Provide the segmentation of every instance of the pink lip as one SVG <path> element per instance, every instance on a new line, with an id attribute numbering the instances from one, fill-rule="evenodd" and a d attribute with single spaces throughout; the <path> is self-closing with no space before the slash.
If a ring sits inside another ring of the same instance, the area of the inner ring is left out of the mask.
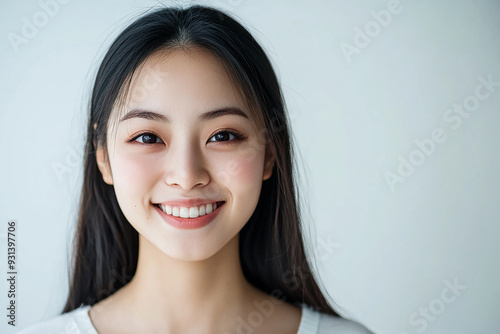
<path id="1" fill-rule="evenodd" d="M 207 204 L 218 202 L 220 202 L 218 200 L 202 199 L 177 199 L 179 200 L 175 200 L 158 203 L 156 204 L 168 205 L 173 206 L 192 207 Z"/>
<path id="2" fill-rule="evenodd" d="M 216 210 L 208 214 L 203 215 L 196 218 L 188 218 L 174 217 L 173 215 L 169 215 L 164 212 L 156 205 L 154 205 L 156 210 L 164 220 L 165 222 L 174 227 L 181 229 L 195 229 L 203 227 L 207 225 L 214 220 L 215 216 L 216 217 L 225 203 L 224 201 L 219 207 L 218 203 Z"/>

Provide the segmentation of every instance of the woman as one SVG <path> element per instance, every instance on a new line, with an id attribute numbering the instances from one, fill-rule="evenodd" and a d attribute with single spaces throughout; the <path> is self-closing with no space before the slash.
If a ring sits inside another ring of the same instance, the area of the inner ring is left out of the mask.
<path id="1" fill-rule="evenodd" d="M 186 9 L 168 8 L 159 9 L 135 21 L 115 39 L 100 66 L 92 94 L 85 155 L 84 178 L 69 295 L 62 315 L 27 330 L 23 333 L 53 332 L 112 333 L 330 333 L 369 333 L 365 328 L 354 322 L 341 318 L 329 305 L 315 280 L 305 254 L 293 171 L 290 132 L 282 96 L 275 73 L 263 50 L 245 28 L 220 10 L 202 6 L 193 6 Z"/>

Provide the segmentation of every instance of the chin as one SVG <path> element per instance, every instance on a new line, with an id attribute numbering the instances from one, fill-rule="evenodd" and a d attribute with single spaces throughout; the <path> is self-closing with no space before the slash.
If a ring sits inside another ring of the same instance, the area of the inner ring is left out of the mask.
<path id="1" fill-rule="evenodd" d="M 157 247 L 163 254 L 172 259 L 189 262 L 202 261 L 212 258 L 221 252 L 227 244 L 214 244 L 210 242 L 206 243 L 197 240 L 183 241 L 176 240 L 175 242 L 166 242 L 159 245 Z M 210 241 L 214 242 L 213 237 Z M 167 248 L 166 245 L 170 245 Z"/>

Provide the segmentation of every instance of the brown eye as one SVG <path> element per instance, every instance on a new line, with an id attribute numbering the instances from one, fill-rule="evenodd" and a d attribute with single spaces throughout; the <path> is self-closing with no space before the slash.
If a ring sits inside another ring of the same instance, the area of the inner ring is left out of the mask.
<path id="1" fill-rule="evenodd" d="M 151 133 L 143 133 L 133 139 L 133 141 L 137 141 L 141 143 L 146 144 L 162 143 L 162 140 L 157 136 Z"/>
<path id="2" fill-rule="evenodd" d="M 244 137 L 243 135 L 235 132 L 229 131 L 220 131 L 215 134 L 209 139 L 209 142 L 222 142 L 236 140 L 243 139 Z"/>
<path id="3" fill-rule="evenodd" d="M 231 134 L 228 132 L 220 132 L 215 135 L 214 134 L 215 141 L 227 141 L 231 139 L 232 134 Z"/>

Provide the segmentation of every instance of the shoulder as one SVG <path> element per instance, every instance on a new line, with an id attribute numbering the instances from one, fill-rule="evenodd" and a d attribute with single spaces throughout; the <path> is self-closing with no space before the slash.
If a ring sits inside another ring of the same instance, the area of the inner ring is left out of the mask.
<path id="1" fill-rule="evenodd" d="M 333 333 L 344 334 L 372 334 L 369 330 L 362 325 L 354 321 L 347 319 L 335 316 L 333 316 L 321 313 L 319 321 L 318 334 L 329 334 Z"/>
<path id="2" fill-rule="evenodd" d="M 39 333 L 54 334 L 68 334 L 72 333 L 91 334 L 97 334 L 91 323 L 88 313 L 89 306 L 83 306 L 72 311 L 55 317 L 31 326 L 17 333 L 18 334 L 35 334 Z"/>
<path id="3" fill-rule="evenodd" d="M 370 331 L 360 324 L 354 321 L 340 317 L 321 313 L 308 307 L 303 307 L 303 312 L 298 334 L 333 334 L 331 333 L 340 334 L 372 334 Z"/>

